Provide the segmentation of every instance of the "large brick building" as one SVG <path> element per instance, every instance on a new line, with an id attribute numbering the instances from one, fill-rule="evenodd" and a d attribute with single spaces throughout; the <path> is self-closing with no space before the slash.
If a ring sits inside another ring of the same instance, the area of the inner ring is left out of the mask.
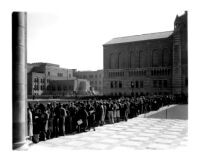
<path id="1" fill-rule="evenodd" d="M 82 79 L 77 79 L 74 75 L 75 69 L 70 69 L 60 68 L 59 65 L 48 63 L 33 63 L 31 64 L 27 64 L 28 82 L 28 95 L 33 95 L 37 96 L 46 95 L 56 95 L 60 96 L 79 94 L 83 94 L 89 91 L 90 85 L 89 86 L 89 81 Z"/>
<path id="2" fill-rule="evenodd" d="M 188 69 L 187 28 L 187 11 L 182 16 L 176 16 L 174 23 L 174 30 L 172 31 L 161 32 L 124 37 L 115 38 L 109 41 L 103 45 L 104 57 L 104 70 L 103 91 L 104 95 L 131 95 L 136 96 L 140 95 L 161 94 L 161 95 L 168 94 L 183 94 L 188 95 L 188 89 L 187 85 L 188 77 Z"/>

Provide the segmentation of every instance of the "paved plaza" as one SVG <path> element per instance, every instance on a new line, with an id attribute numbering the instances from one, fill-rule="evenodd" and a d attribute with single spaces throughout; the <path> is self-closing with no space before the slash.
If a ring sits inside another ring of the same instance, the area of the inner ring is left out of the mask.
<path id="1" fill-rule="evenodd" d="M 138 117 L 138 118 L 129 119 L 128 122 L 123 122 L 101 126 L 96 128 L 96 132 L 92 130 L 88 132 L 77 134 L 64 136 L 40 142 L 37 144 L 31 144 L 29 151 L 40 150 L 48 150 L 53 148 L 57 149 L 76 150 L 107 150 L 130 149 L 136 149 L 134 150 L 141 149 L 143 150 L 148 149 L 152 150 L 163 149 L 183 149 L 187 147 L 188 139 L 188 125 L 187 127 L 188 122 L 187 120 L 171 119 L 164 119 L 142 118 Z"/>

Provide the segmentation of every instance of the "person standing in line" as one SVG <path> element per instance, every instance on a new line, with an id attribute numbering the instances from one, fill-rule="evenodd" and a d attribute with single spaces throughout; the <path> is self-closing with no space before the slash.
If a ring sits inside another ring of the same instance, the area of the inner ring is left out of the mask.
<path id="1" fill-rule="evenodd" d="M 60 136 L 64 136 L 65 134 L 65 122 L 66 114 L 66 110 L 64 109 L 62 104 L 59 104 L 60 113 L 59 120 L 59 132 Z"/>
<path id="2" fill-rule="evenodd" d="M 69 105 L 67 104 L 65 104 L 65 107 L 64 107 L 66 111 L 65 125 L 65 134 L 67 134 L 71 133 L 71 118 L 69 110 Z"/>
<path id="3" fill-rule="evenodd" d="M 33 109 L 30 102 L 29 104 L 28 102 L 28 114 L 27 112 L 28 116 L 28 132 L 29 140 L 32 141 L 33 133 L 33 114 L 32 116 Z"/>
<path id="4" fill-rule="evenodd" d="M 32 114 L 33 118 L 33 141 L 32 139 L 33 143 L 38 143 L 39 141 L 39 137 L 40 131 L 41 127 L 40 129 L 41 125 L 40 126 L 41 122 L 40 118 L 41 114 L 41 110 L 38 108 L 38 104 L 35 104 L 34 106 L 34 110 Z"/>
<path id="5" fill-rule="evenodd" d="M 48 106 L 48 113 L 49 115 L 48 124 L 47 139 L 51 139 L 53 136 L 53 124 L 54 114 L 54 110 L 52 105 L 51 102 Z"/>
<path id="6" fill-rule="evenodd" d="M 69 109 L 71 121 L 71 131 L 73 134 L 76 130 L 77 122 L 77 117 L 78 107 L 77 109 L 73 102 L 70 104 L 70 105 Z"/>
<path id="7" fill-rule="evenodd" d="M 129 108 L 129 105 L 127 101 L 125 101 L 124 108 L 124 120 L 127 121 L 128 121 L 128 116 L 129 110 L 128 106 Z"/>
<path id="8" fill-rule="evenodd" d="M 46 140 L 46 136 L 48 128 L 48 114 L 47 114 L 45 105 L 41 104 L 40 106 L 41 112 L 41 126 L 40 139 L 41 141 L 45 141 Z"/>
<path id="9" fill-rule="evenodd" d="M 124 109 L 124 105 L 123 101 L 120 101 L 120 116 L 122 120 L 124 120 L 124 116 L 125 114 Z"/>
<path id="10" fill-rule="evenodd" d="M 120 122 L 120 104 L 121 103 L 117 102 L 116 107 L 116 122 Z"/>
<path id="11" fill-rule="evenodd" d="M 107 107 L 106 102 L 103 102 L 104 114 L 103 119 L 103 123 L 102 123 L 104 126 L 106 118 L 107 114 Z"/>
<path id="12" fill-rule="evenodd" d="M 100 104 L 95 100 L 94 105 L 96 112 L 95 110 L 95 114 L 96 126 L 99 126 L 101 121 L 102 111 Z"/>
<path id="13" fill-rule="evenodd" d="M 130 101 L 130 111 L 129 118 L 133 118 L 134 116 L 134 103 L 132 98 Z"/>
<path id="14" fill-rule="evenodd" d="M 53 124 L 54 130 L 53 128 L 54 136 L 54 137 L 58 137 L 59 135 L 59 119 L 60 113 L 59 108 L 57 103 L 54 109 L 54 115 Z"/>
<path id="15" fill-rule="evenodd" d="M 109 103 L 108 104 L 108 119 L 110 124 L 114 124 L 113 113 L 113 103 L 111 102 Z"/>
<path id="16" fill-rule="evenodd" d="M 83 123 L 81 126 L 83 130 L 83 132 L 86 132 L 86 130 L 88 126 L 88 114 L 86 110 L 86 108 L 83 102 L 82 105 L 81 116 Z"/>
<path id="17" fill-rule="evenodd" d="M 117 121 L 117 112 L 116 108 L 117 110 L 117 105 L 115 101 L 114 100 L 113 107 L 113 120 L 115 124 Z"/>
<path id="18" fill-rule="evenodd" d="M 105 113 L 103 103 L 102 101 L 99 101 L 100 111 L 101 111 L 100 118 L 100 126 L 103 126 L 104 124 Z"/>
<path id="19" fill-rule="evenodd" d="M 127 99 L 127 120 L 130 115 L 130 101 L 131 100 Z"/>
<path id="20" fill-rule="evenodd" d="M 93 106 L 89 103 L 88 103 L 86 107 L 86 109 L 88 113 L 88 129 L 90 130 L 92 127 L 95 132 L 95 110 Z"/>

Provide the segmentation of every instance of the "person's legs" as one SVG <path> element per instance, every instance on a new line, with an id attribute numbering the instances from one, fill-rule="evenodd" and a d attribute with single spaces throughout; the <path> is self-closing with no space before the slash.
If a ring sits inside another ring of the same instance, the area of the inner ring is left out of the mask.
<path id="1" fill-rule="evenodd" d="M 111 111 L 111 123 L 114 124 L 114 120 L 113 111 Z"/>
<path id="2" fill-rule="evenodd" d="M 111 122 L 111 111 L 108 111 L 108 119 L 110 125 Z"/>

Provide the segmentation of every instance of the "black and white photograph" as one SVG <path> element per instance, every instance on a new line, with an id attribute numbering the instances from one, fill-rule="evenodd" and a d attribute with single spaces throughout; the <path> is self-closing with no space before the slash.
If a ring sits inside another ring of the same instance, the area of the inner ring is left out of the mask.
<path id="1" fill-rule="evenodd" d="M 196 116 L 188 114 L 191 109 L 197 113 L 198 103 L 193 104 L 191 88 L 193 79 L 189 74 L 196 71 L 187 64 L 195 65 L 189 56 L 194 52 L 191 33 L 195 32 L 190 21 L 194 20 L 192 6 L 188 1 L 128 1 L 115 1 L 111 0 L 95 1 L 90 0 L 82 1 L 25 1 L 17 2 L 12 1 L 8 6 L 5 23 L 9 34 L 6 41 L 10 42 L 3 47 L 8 47 L 9 75 L 5 80 L 9 83 L 9 93 L 5 92 L 4 96 L 10 93 L 10 97 L 3 100 L 8 101 L 9 111 L 1 114 L 9 113 L 11 121 L 6 122 L 7 118 L 3 118 L 3 133 L 7 133 L 6 128 L 10 133 L 9 150 L 13 152 L 32 153 L 45 152 L 49 153 L 62 151 L 72 153 L 69 157 L 77 157 L 79 151 L 83 153 L 83 158 L 86 154 L 91 155 L 95 152 L 102 152 L 106 151 L 110 153 L 123 152 L 130 156 L 139 150 L 144 150 L 148 152 L 160 152 L 155 150 L 179 151 L 186 152 L 190 149 L 190 145 L 195 138 L 188 132 L 197 133 L 190 119 Z M 158 153 L 158 157 L 163 153 Z M 194 79 L 197 81 L 198 76 Z"/>

